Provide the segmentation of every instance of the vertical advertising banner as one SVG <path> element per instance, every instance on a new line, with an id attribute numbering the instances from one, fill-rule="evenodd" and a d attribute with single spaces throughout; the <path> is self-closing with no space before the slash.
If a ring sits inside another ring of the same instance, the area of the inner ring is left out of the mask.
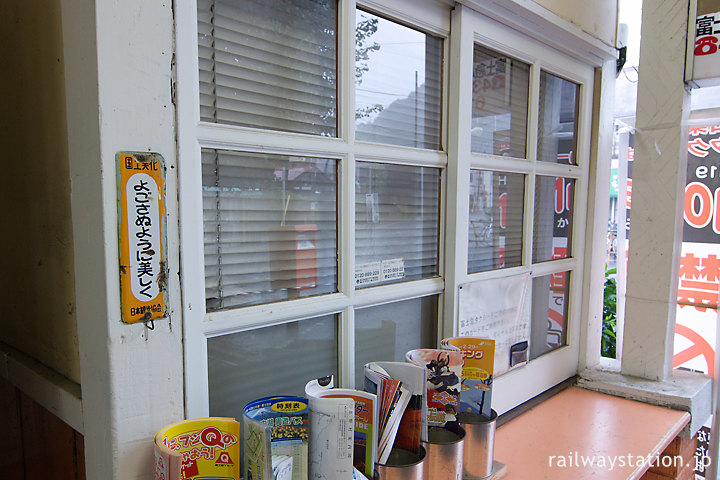
<path id="1" fill-rule="evenodd" d="M 720 286 L 720 125 L 691 128 L 689 132 L 688 147 L 687 182 L 685 190 L 683 240 L 679 272 L 678 299 L 674 348 L 673 366 L 714 375 L 714 367 L 718 290 Z M 709 426 L 704 426 L 698 434 L 697 456 L 702 459 L 707 453 L 707 442 L 702 440 L 709 438 Z M 705 479 L 705 462 L 698 460 L 695 479 Z"/>

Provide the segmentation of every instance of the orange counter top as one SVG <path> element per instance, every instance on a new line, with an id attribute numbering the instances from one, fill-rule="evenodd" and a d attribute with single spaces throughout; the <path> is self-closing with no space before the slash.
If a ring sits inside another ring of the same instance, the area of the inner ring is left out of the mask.
<path id="1" fill-rule="evenodd" d="M 495 435 L 494 459 L 507 465 L 505 480 L 549 479 L 556 480 L 574 480 L 593 479 L 614 480 L 639 479 L 648 468 L 641 459 L 656 458 L 690 421 L 689 413 L 656 406 L 586 390 L 571 386 L 498 428 Z"/>

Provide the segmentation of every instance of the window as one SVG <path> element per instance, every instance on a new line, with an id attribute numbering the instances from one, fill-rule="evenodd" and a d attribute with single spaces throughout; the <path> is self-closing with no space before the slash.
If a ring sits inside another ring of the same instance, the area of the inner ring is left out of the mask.
<path id="1" fill-rule="evenodd" d="M 529 331 L 523 334 L 529 341 L 528 363 L 495 379 L 494 405 L 499 412 L 509 409 L 574 374 L 578 363 L 580 321 L 578 307 L 581 301 L 585 210 L 587 192 L 589 112 L 594 71 L 591 67 L 547 47 L 519 32 L 511 32 L 504 26 L 464 7 L 456 17 L 458 30 L 464 32 L 459 51 L 453 52 L 451 70 L 463 72 L 460 78 L 451 78 L 451 87 L 460 92 L 449 106 L 451 115 L 459 115 L 457 131 L 449 131 L 449 149 L 457 151 L 457 169 L 448 177 L 448 195 L 456 195 L 456 224 L 448 223 L 448 243 L 454 242 L 456 271 L 448 274 L 455 285 L 446 284 L 446 316 L 458 314 L 467 298 L 451 291 L 467 284 L 530 278 L 529 290 L 518 310 L 518 322 L 497 333 L 496 342 L 516 342 L 526 317 Z M 496 369 L 510 369 L 509 360 L 496 359 Z"/>
<path id="2" fill-rule="evenodd" d="M 443 42 L 441 38 L 418 31 L 359 9 L 356 16 L 355 87 L 356 112 L 355 121 L 357 140 L 368 141 L 425 148 L 439 149 L 441 145 L 442 55 Z"/>
<path id="3" fill-rule="evenodd" d="M 444 1 L 254 0 L 180 0 L 193 5 L 197 35 L 178 50 L 195 53 L 191 69 L 185 56 L 178 64 L 181 223 L 188 415 L 238 415 L 243 403 L 265 394 L 301 394 L 304 383 L 313 377 L 335 373 L 341 386 L 359 386 L 362 365 L 371 360 L 401 360 L 408 349 L 437 346 L 440 338 L 454 334 L 459 286 L 470 282 L 531 277 L 524 308 L 532 322 L 529 364 L 496 379 L 495 407 L 501 413 L 577 372 L 589 140 L 592 67 L 464 6 L 451 7 Z"/>
<path id="4" fill-rule="evenodd" d="M 440 199 L 441 175 L 440 169 L 423 167 L 364 162 L 356 162 L 355 240 L 355 283 L 358 288 L 385 283 L 429 278 L 438 275 Z"/>
<path id="5" fill-rule="evenodd" d="M 256 0 L 198 0 L 198 31 L 200 106 L 200 118 L 204 121 L 326 136 L 337 136 L 337 60 L 336 49 L 337 5 L 335 0 L 270 1 Z"/>
<path id="6" fill-rule="evenodd" d="M 471 273 L 518 266 L 522 266 L 523 232 L 523 215 L 526 175 L 519 173 L 496 172 L 472 169 L 470 173 L 470 184 L 468 238 L 468 266 L 467 271 Z"/>
<path id="7" fill-rule="evenodd" d="M 184 291 L 188 300 L 186 336 L 188 353 L 188 412 L 239 417 L 244 403 L 266 394 L 303 394 L 304 383 L 315 377 L 335 374 L 340 385 L 355 386 L 358 368 L 370 360 L 402 359 L 406 350 L 437 345 L 443 287 L 442 212 L 447 154 L 444 150 L 446 101 L 443 87 L 450 9 L 444 4 L 420 8 L 420 26 L 398 10 L 367 9 L 342 0 L 196 0 L 197 55 L 195 99 L 189 92 L 183 101 L 194 101 L 194 113 L 188 116 L 187 162 L 183 190 L 183 255 L 199 275 L 184 275 Z M 388 341 L 369 349 L 368 336 L 380 333 Z"/>
<path id="8" fill-rule="evenodd" d="M 473 53 L 471 147 L 472 152 L 522 158 L 526 157 L 529 79 L 530 65 L 475 43 Z"/>
<path id="9" fill-rule="evenodd" d="M 210 410 L 240 419 L 245 404 L 260 397 L 278 394 L 278 385 L 282 385 L 282 390 L 299 394 L 303 393 L 306 380 L 338 373 L 338 327 L 336 314 L 255 329 L 208 339 L 208 377 L 210 381 Z"/>
<path id="10" fill-rule="evenodd" d="M 438 296 L 428 296 L 422 298 L 409 300 L 365 308 L 357 310 L 355 318 L 355 368 L 356 388 L 364 389 L 363 374 L 363 366 L 372 361 L 405 361 L 405 353 L 419 345 L 436 345 L 437 339 L 437 322 Z"/>
<path id="11" fill-rule="evenodd" d="M 572 243 L 575 179 L 536 174 L 535 160 L 572 166 L 577 160 L 576 141 L 578 84 L 540 70 L 537 138 L 537 148 L 528 145 L 527 127 L 536 123 L 529 120 L 528 99 L 532 86 L 528 84 L 530 72 L 539 68 L 474 45 L 471 137 L 471 151 L 485 154 L 476 161 L 485 162 L 495 158 L 493 171 L 470 169 L 468 273 L 481 272 L 518 267 L 572 257 Z M 550 275 L 533 277 L 530 297 L 531 311 L 530 360 L 567 344 L 567 317 L 569 272 L 556 272 Z M 503 158 L 509 156 L 527 160 L 516 167 L 524 173 L 503 172 Z M 526 198 L 532 201 L 532 229 L 523 227 Z M 531 257 L 523 262 L 523 246 L 532 251 Z M 523 233 L 532 230 L 532 239 Z"/>
<path id="12" fill-rule="evenodd" d="M 203 149 L 203 192 L 206 298 L 208 311 L 337 292 L 337 163 L 335 159 L 263 154 Z"/>

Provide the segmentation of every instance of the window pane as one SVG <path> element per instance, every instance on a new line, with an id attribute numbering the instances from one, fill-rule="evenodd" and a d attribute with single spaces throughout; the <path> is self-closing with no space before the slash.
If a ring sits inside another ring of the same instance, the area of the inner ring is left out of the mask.
<path id="1" fill-rule="evenodd" d="M 332 159 L 208 150 L 202 152 L 206 297 L 208 310 L 263 303 L 334 292 L 337 284 L 337 225 L 336 160 Z"/>
<path id="2" fill-rule="evenodd" d="M 536 181 L 534 216 L 533 255 L 533 262 L 539 262 L 570 257 L 571 253 L 575 180 L 561 177 L 551 177 L 537 176 Z"/>
<path id="3" fill-rule="evenodd" d="M 355 222 L 356 248 L 355 284 L 359 287 L 432 277 L 438 275 L 440 170 L 434 168 L 358 162 L 356 168 L 356 189 Z"/>
<path id="4" fill-rule="evenodd" d="M 405 352 L 418 348 L 435 348 L 437 344 L 437 321 L 438 305 L 436 296 L 431 296 L 356 310 L 355 315 L 355 368 L 356 388 L 364 389 L 364 377 L 363 366 L 367 363 L 375 361 L 405 361 Z"/>
<path id="5" fill-rule="evenodd" d="M 530 358 L 534 359 L 557 348 L 566 345 L 567 333 L 569 278 L 569 272 L 561 272 L 551 275 L 534 278 L 532 282 L 532 307 L 531 330 L 531 349 Z"/>
<path id="6" fill-rule="evenodd" d="M 207 343 L 208 357 L 209 415 L 242 419 L 244 405 L 257 398 L 274 395 L 295 395 L 304 396 L 304 387 L 307 381 L 328 375 L 338 375 L 338 332 L 336 316 L 330 315 L 208 339 Z"/>
<path id="7" fill-rule="evenodd" d="M 213 122 L 326 136 L 337 136 L 337 58 L 336 45 L 337 5 L 335 0 L 198 0 L 198 35 L 201 120 Z"/>
<path id="8" fill-rule="evenodd" d="M 474 51 L 471 138 L 471 152 L 525 158 L 526 153 L 529 77 L 529 65 L 475 44 Z"/>
<path id="9" fill-rule="evenodd" d="M 468 273 L 522 265 L 522 243 L 525 175 L 516 173 L 505 173 L 477 170 L 470 170 L 470 197 L 468 239 Z"/>
<path id="10" fill-rule="evenodd" d="M 539 126 L 538 145 L 538 159 L 547 162 L 566 164 L 576 164 L 577 119 L 578 109 L 579 85 L 543 71 L 540 78 Z"/>
<path id="11" fill-rule="evenodd" d="M 442 39 L 437 38 L 365 12 L 358 10 L 356 18 L 356 130 L 357 140 L 433 149 L 441 149 L 442 44 Z"/>

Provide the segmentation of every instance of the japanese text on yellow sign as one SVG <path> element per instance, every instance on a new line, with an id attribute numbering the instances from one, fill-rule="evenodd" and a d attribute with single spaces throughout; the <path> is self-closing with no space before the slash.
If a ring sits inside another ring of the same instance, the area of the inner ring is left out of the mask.
<path id="1" fill-rule="evenodd" d="M 165 169 L 163 157 L 156 153 L 120 152 L 116 156 L 118 171 L 118 194 L 120 274 L 122 319 L 126 323 L 146 322 L 164 317 L 166 302 L 166 265 L 165 196 Z"/>

